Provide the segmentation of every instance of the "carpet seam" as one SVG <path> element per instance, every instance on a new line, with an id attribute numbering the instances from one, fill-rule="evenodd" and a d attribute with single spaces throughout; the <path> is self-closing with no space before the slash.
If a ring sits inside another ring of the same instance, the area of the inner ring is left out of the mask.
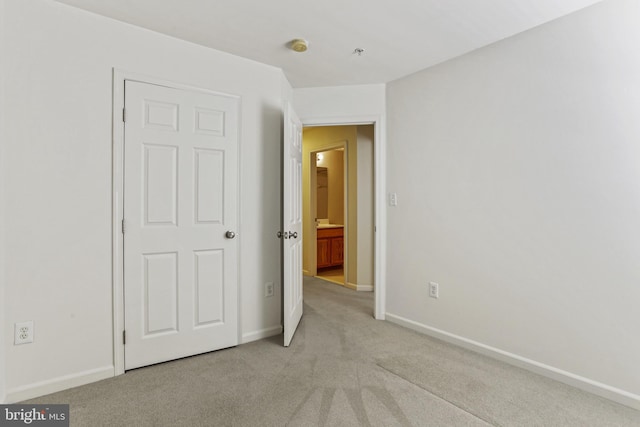
<path id="1" fill-rule="evenodd" d="M 408 379 L 403 377 L 400 375 L 377 363 L 375 364 L 382 369 L 403 380 L 425 391 L 431 395 L 457 408 L 470 415 L 487 424 L 491 426 L 497 427 L 501 426 L 498 424 L 494 424 L 478 415 L 471 412 L 451 401 L 439 395 Z"/>

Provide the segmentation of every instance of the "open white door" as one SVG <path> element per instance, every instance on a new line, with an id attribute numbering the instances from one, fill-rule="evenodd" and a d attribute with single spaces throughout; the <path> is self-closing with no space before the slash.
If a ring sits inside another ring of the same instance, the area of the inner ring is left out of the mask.
<path id="1" fill-rule="evenodd" d="M 289 346 L 303 313 L 303 292 L 302 285 L 303 281 L 302 266 L 302 124 L 289 103 L 284 112 L 283 179 L 283 213 L 282 236 L 283 282 L 284 343 L 285 346 Z"/>

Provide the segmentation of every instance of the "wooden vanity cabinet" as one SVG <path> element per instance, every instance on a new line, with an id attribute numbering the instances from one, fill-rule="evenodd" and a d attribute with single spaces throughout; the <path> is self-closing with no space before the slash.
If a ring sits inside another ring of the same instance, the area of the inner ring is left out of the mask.
<path id="1" fill-rule="evenodd" d="M 344 260 L 344 231 L 343 227 L 338 227 L 336 228 L 321 228 L 317 229 L 317 268 L 333 267 L 342 265 Z"/>
<path id="2" fill-rule="evenodd" d="M 331 266 L 343 265 L 344 253 L 344 241 L 343 237 L 336 237 L 331 239 L 330 238 L 331 245 L 330 258 Z"/>
<path id="3" fill-rule="evenodd" d="M 322 238 L 317 238 L 317 268 L 327 267 L 331 265 L 330 254 L 331 254 L 330 239 Z"/>

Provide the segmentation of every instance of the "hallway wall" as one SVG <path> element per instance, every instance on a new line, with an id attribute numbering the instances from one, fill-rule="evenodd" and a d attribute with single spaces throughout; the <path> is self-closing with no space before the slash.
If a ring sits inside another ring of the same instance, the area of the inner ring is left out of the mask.
<path id="1" fill-rule="evenodd" d="M 359 289 L 373 289 L 374 283 L 374 171 L 374 129 L 372 125 L 358 125 L 357 130 L 357 144 L 358 148 L 357 173 L 358 177 L 357 188 L 358 221 L 357 242 L 358 250 L 357 273 L 358 285 Z"/>

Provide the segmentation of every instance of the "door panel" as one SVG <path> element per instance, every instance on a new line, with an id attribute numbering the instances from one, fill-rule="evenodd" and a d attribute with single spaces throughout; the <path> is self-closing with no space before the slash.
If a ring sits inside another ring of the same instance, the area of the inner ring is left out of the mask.
<path id="1" fill-rule="evenodd" d="M 220 250 L 210 250 L 208 251 L 196 251 L 195 254 L 195 309 L 195 326 L 198 327 L 221 322 L 224 318 L 224 308 L 223 304 L 224 298 L 224 252 Z"/>
<path id="2" fill-rule="evenodd" d="M 177 332 L 177 290 L 177 252 L 161 254 L 143 254 L 144 264 L 144 290 L 145 294 L 144 307 L 145 326 L 143 337 L 164 332 Z"/>
<path id="3" fill-rule="evenodd" d="M 283 244 L 282 248 L 283 262 L 283 302 L 284 324 L 284 345 L 289 346 L 302 316 L 303 309 L 302 270 L 302 124 L 289 104 L 285 112 L 283 159 Z"/>
<path id="4" fill-rule="evenodd" d="M 177 204 L 178 200 L 177 173 L 178 147 L 147 144 L 143 143 L 144 155 L 144 162 L 143 181 L 145 186 L 143 207 L 146 226 L 155 225 L 177 225 Z"/>
<path id="5" fill-rule="evenodd" d="M 126 233 L 124 234 L 125 370 L 236 345 L 238 341 L 238 240 L 225 238 L 226 231 L 237 231 L 238 169 L 238 103 L 236 98 L 178 89 L 126 80 L 125 87 L 124 217 Z"/>
<path id="6" fill-rule="evenodd" d="M 223 197 L 224 193 L 224 152 L 219 150 L 207 150 L 201 149 L 195 151 L 195 177 L 196 195 L 194 211 L 195 211 L 195 224 L 222 224 L 224 211 L 223 207 L 224 201 Z"/>

